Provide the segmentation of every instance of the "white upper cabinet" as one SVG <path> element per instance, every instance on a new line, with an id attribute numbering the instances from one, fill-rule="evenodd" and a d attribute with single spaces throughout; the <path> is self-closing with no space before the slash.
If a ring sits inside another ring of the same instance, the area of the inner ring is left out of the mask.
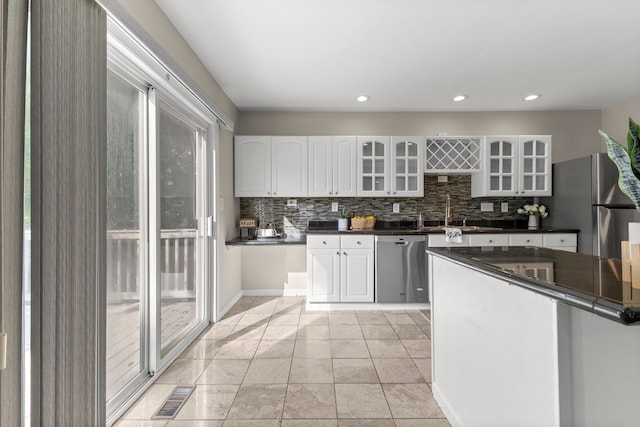
<path id="1" fill-rule="evenodd" d="M 391 192 L 389 180 L 390 172 L 388 157 L 389 150 L 390 136 L 358 136 L 357 139 L 358 180 L 357 191 L 358 196 L 383 197 L 390 196 Z"/>
<path id="2" fill-rule="evenodd" d="M 308 152 L 309 192 L 309 196 L 324 197 L 329 196 L 333 194 L 333 138 L 330 136 L 309 136 L 309 143 Z"/>
<path id="3" fill-rule="evenodd" d="M 308 143 L 308 137 L 304 136 L 273 136 L 271 141 L 272 147 L 272 161 L 271 165 L 272 183 L 272 196 L 277 197 L 296 197 L 308 195 L 308 159 L 307 155 Z"/>
<path id="4" fill-rule="evenodd" d="M 309 196 L 321 197 L 334 196 L 340 196 L 345 197 L 356 196 L 357 192 L 356 167 L 357 163 L 356 156 L 356 136 L 341 137 L 337 136 L 309 136 Z"/>
<path id="5" fill-rule="evenodd" d="M 484 167 L 482 172 L 472 175 L 472 197 L 509 196 L 520 196 L 524 197 L 547 196 L 551 195 L 551 136 L 486 136 L 484 143 Z"/>
<path id="6" fill-rule="evenodd" d="M 235 197 L 271 197 L 271 136 L 235 136 L 234 153 L 235 175 Z"/>
<path id="7" fill-rule="evenodd" d="M 234 145 L 235 183 L 235 197 L 300 197 L 308 195 L 307 151 L 308 147 L 307 137 L 293 136 L 282 137 L 260 136 L 236 136 Z"/>
<path id="8" fill-rule="evenodd" d="M 333 194 L 342 197 L 357 196 L 357 145 L 355 136 L 335 136 L 333 139 Z"/>
<path id="9" fill-rule="evenodd" d="M 551 136 L 519 136 L 519 144 L 520 154 L 519 158 L 520 176 L 519 195 L 526 196 L 549 196 L 552 194 L 551 175 Z"/>
<path id="10" fill-rule="evenodd" d="M 358 155 L 358 196 L 383 197 L 424 197 L 424 172 L 423 168 L 424 156 L 424 137 L 402 137 L 374 136 L 374 137 L 357 137 Z"/>
<path id="11" fill-rule="evenodd" d="M 425 147 L 423 137 L 391 137 L 391 183 L 391 195 L 397 197 L 423 197 L 424 193 L 424 174 L 423 170 L 424 148 Z"/>

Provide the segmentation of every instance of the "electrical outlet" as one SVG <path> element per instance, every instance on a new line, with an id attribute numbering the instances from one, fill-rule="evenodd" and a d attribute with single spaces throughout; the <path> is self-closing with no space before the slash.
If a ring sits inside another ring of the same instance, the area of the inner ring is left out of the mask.
<path id="1" fill-rule="evenodd" d="M 501 205 L 501 212 L 506 213 L 510 212 L 509 211 L 509 209 L 508 202 L 502 202 Z"/>
<path id="2" fill-rule="evenodd" d="M 493 212 L 494 210 L 494 204 L 491 202 L 481 202 L 481 212 Z"/>
<path id="3" fill-rule="evenodd" d="M 225 205 L 224 201 L 226 200 L 222 197 L 219 197 L 218 200 L 218 210 L 222 212 L 223 210 L 224 212 Z"/>
<path id="4" fill-rule="evenodd" d="M 332 202 L 331 207 L 331 212 L 338 212 L 339 206 L 338 202 Z"/>
<path id="5" fill-rule="evenodd" d="M 437 178 L 437 182 L 441 183 L 445 183 L 448 182 L 448 176 L 446 175 L 439 175 Z"/>
<path id="6" fill-rule="evenodd" d="M 393 203 L 393 213 L 399 213 L 400 211 L 400 204 L 398 203 Z"/>
<path id="7" fill-rule="evenodd" d="M 297 205 L 297 199 L 288 199 L 287 202 L 287 207 L 296 207 Z"/>
<path id="8" fill-rule="evenodd" d="M 447 132 L 438 132 L 438 136 L 443 137 L 443 136 L 447 136 Z"/>

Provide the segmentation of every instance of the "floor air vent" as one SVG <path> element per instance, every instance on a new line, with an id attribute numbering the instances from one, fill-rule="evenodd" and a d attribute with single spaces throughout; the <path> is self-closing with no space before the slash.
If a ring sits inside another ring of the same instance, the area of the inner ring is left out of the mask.
<path id="1" fill-rule="evenodd" d="M 196 386 L 176 386 L 172 392 L 164 403 L 152 418 L 155 419 L 166 419 L 173 418 L 193 391 Z"/>

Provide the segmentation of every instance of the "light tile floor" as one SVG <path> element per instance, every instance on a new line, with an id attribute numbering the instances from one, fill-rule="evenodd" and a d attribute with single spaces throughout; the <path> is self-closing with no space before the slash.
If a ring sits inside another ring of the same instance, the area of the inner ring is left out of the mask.
<path id="1" fill-rule="evenodd" d="M 432 396 L 431 385 L 430 333 L 429 312 L 411 311 L 306 311 L 303 297 L 242 297 L 222 320 L 209 328 L 175 361 L 119 421 L 117 427 L 149 426 L 166 427 L 186 426 L 263 427 L 281 426 L 336 427 L 364 426 L 385 427 L 445 427 L 450 425 Z M 196 384 L 195 390 L 173 420 L 152 420 L 154 414 L 175 385 Z"/>

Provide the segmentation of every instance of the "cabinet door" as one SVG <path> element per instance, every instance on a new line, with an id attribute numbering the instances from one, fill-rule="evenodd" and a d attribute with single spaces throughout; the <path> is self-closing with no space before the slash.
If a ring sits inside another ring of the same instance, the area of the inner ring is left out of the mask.
<path id="1" fill-rule="evenodd" d="M 519 136 L 519 147 L 520 151 L 519 160 L 519 183 L 518 194 L 524 196 L 550 196 L 552 192 L 551 189 L 551 136 Z"/>
<path id="2" fill-rule="evenodd" d="M 485 176 L 486 193 L 485 196 L 502 196 L 506 195 L 513 196 L 517 194 L 518 190 L 517 176 L 518 160 L 518 137 L 506 136 L 504 137 L 487 137 L 485 151 L 486 155 Z"/>
<path id="3" fill-rule="evenodd" d="M 307 251 L 307 277 L 308 287 L 307 300 L 310 302 L 340 302 L 340 269 L 341 255 L 338 247 L 333 249 L 311 249 Z"/>
<path id="4" fill-rule="evenodd" d="M 373 293 L 374 289 L 374 251 L 370 249 L 342 249 L 341 262 L 341 302 L 374 302 L 374 297 Z"/>
<path id="5" fill-rule="evenodd" d="M 509 236 L 505 234 L 469 234 L 468 236 L 469 246 L 481 246 L 488 247 L 505 246 L 509 246 Z"/>
<path id="6" fill-rule="evenodd" d="M 357 148 L 355 136 L 338 136 L 333 138 L 333 191 L 334 195 L 344 197 L 357 196 Z"/>
<path id="7" fill-rule="evenodd" d="M 236 136 L 234 146 L 235 182 L 235 197 L 264 197 L 271 196 L 271 136 Z"/>
<path id="8" fill-rule="evenodd" d="M 422 137 L 391 137 L 391 143 L 390 156 L 391 160 L 390 164 L 391 170 L 391 195 L 397 197 L 424 197 L 424 172 L 422 167 L 424 160 L 424 142 Z"/>
<path id="9" fill-rule="evenodd" d="M 277 197 L 300 197 L 308 195 L 308 159 L 307 154 L 308 142 L 308 138 L 303 136 L 274 136 L 272 139 L 272 196 Z"/>
<path id="10" fill-rule="evenodd" d="M 390 196 L 388 151 L 390 138 L 382 136 L 383 137 L 357 137 L 358 153 L 358 181 L 357 196 L 379 197 Z"/>
<path id="11" fill-rule="evenodd" d="M 308 169 L 309 175 L 309 196 L 327 197 L 333 195 L 333 164 L 334 160 L 333 153 L 333 138 L 330 136 L 310 136 L 308 149 L 309 161 Z M 353 159 L 355 166 L 355 160 Z"/>

